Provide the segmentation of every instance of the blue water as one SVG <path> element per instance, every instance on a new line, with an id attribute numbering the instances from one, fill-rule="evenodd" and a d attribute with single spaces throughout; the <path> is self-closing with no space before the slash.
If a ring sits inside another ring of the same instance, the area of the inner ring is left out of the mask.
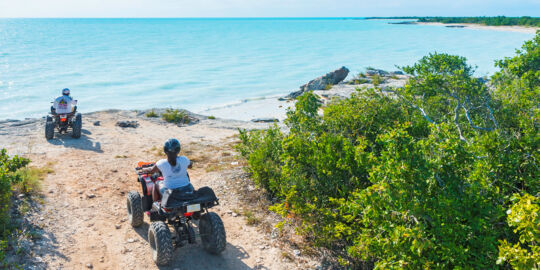
<path id="1" fill-rule="evenodd" d="M 62 88 L 69 87 L 83 112 L 114 108 L 121 109 L 143 109 L 155 107 L 171 107 L 184 108 L 197 112 L 211 107 L 235 102 L 243 99 L 284 94 L 296 89 L 300 85 L 333 69 L 346 65 L 355 74 L 368 66 L 391 70 L 398 66 L 411 64 L 423 56 L 434 51 L 461 55 L 467 57 L 470 63 L 478 66 L 477 74 L 481 76 L 495 72 L 494 60 L 513 55 L 525 40 L 532 38 L 534 34 L 486 30 L 460 29 L 429 25 L 392 25 L 383 20 L 321 19 L 0 19 L 0 119 L 11 118 L 39 117 L 45 114 L 53 98 L 59 95 Z"/>

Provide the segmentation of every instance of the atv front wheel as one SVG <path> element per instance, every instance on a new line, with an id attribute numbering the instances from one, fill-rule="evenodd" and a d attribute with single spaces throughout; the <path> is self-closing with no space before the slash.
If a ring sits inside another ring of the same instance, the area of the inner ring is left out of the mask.
<path id="1" fill-rule="evenodd" d="M 143 224 L 143 218 L 144 220 L 141 198 L 138 192 L 134 191 L 130 191 L 127 196 L 127 207 L 128 217 L 130 224 L 134 227 L 138 227 Z"/>
<path id="2" fill-rule="evenodd" d="M 212 212 L 209 212 L 201 216 L 199 224 L 199 228 L 202 242 L 204 249 L 208 252 L 216 255 L 221 253 L 225 249 L 226 245 L 226 236 L 225 229 L 223 223 L 221 219 L 217 214 Z"/>
<path id="3" fill-rule="evenodd" d="M 152 256 L 155 263 L 160 266 L 169 264 L 172 258 L 173 252 L 172 236 L 168 226 L 162 221 L 151 222 L 148 234 L 148 240 L 152 249 Z"/>
<path id="4" fill-rule="evenodd" d="M 48 115 L 45 127 L 45 136 L 48 141 L 54 137 L 54 123 L 52 121 L 52 117 L 51 119 Z"/>
<path id="5" fill-rule="evenodd" d="M 75 117 L 75 120 L 72 125 L 73 132 L 72 137 L 75 138 L 79 138 L 81 137 L 82 125 L 82 117 L 80 113 L 77 113 Z"/>

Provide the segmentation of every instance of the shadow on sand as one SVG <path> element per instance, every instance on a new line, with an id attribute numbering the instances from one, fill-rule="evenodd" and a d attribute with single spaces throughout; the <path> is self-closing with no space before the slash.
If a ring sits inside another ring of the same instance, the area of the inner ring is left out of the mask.
<path id="1" fill-rule="evenodd" d="M 244 259 L 248 259 L 250 256 L 242 247 L 233 245 L 228 242 L 224 252 L 219 255 L 213 255 L 206 252 L 202 246 L 200 237 L 197 237 L 197 244 L 187 244 L 174 250 L 172 262 L 167 266 L 160 266 L 159 269 L 181 269 L 192 270 L 190 269 L 207 270 L 219 269 L 228 270 L 269 269 L 268 268 L 261 266 L 250 267 L 241 261 Z M 145 222 L 141 226 L 135 229 L 141 238 L 148 242 L 148 232 L 149 224 Z M 151 260 L 152 253 L 150 245 L 148 243 L 148 259 Z"/>
<path id="2" fill-rule="evenodd" d="M 86 135 L 90 135 L 91 133 L 90 131 L 83 129 L 81 133 L 82 133 L 81 137 L 77 139 L 72 137 L 70 133 L 63 134 L 55 133 L 55 137 L 47 142 L 56 145 L 63 145 L 64 147 L 90 151 L 93 151 L 99 153 L 103 153 L 100 142 L 94 142 Z"/>
<path id="3" fill-rule="evenodd" d="M 65 254 L 60 251 L 60 244 L 56 238 L 55 234 L 36 222 L 30 221 L 36 219 L 38 215 L 43 215 L 39 206 L 43 199 L 43 195 L 37 195 L 40 197 L 26 196 L 23 199 L 19 200 L 19 204 L 25 202 L 32 210 L 32 214 L 22 218 L 21 213 L 17 210 L 11 212 L 15 221 L 13 225 L 17 226 L 17 231 L 15 235 L 20 234 L 29 234 L 25 237 L 21 237 L 17 236 L 17 248 L 9 250 L 6 253 L 8 260 L 21 260 L 18 267 L 10 267 L 1 269 L 20 269 L 21 264 L 23 269 L 47 269 L 47 263 L 41 258 L 46 256 L 57 260 L 62 259 L 68 261 L 69 259 Z M 29 236 L 32 240 L 28 239 Z"/>

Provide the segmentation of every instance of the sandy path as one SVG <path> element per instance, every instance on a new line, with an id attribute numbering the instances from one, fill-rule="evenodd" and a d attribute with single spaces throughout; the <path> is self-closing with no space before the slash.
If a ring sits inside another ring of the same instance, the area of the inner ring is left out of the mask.
<path id="1" fill-rule="evenodd" d="M 112 112 L 92 113 L 83 117 L 83 136 L 79 139 L 73 139 L 68 135 L 61 135 L 50 141 L 45 141 L 42 121 L 36 122 L 0 123 L 0 148 L 7 148 L 9 153 L 30 156 L 34 166 L 42 166 L 48 162 L 53 162 L 54 173 L 49 175 L 44 181 L 45 202 L 40 212 L 36 214 L 35 221 L 44 229 L 43 238 L 35 242 L 29 255 L 34 260 L 24 268 L 31 269 L 87 269 L 91 265 L 95 269 L 158 269 L 152 260 L 147 239 L 148 217 L 140 228 L 134 229 L 127 222 L 125 206 L 125 194 L 130 190 L 135 190 L 139 188 L 133 168 L 138 161 L 153 161 L 158 158 L 151 149 L 171 137 L 179 138 L 184 146 L 189 150 L 188 157 L 212 159 L 217 162 L 224 146 L 233 141 L 236 127 L 262 127 L 258 124 L 213 120 L 204 120 L 197 124 L 186 127 L 179 127 L 156 120 L 148 120 L 143 117 L 137 118 L 135 112 Z M 225 252 L 219 256 L 210 255 L 204 252 L 200 244 L 188 245 L 177 249 L 174 254 L 174 260 L 170 266 L 159 269 L 303 269 L 315 265 L 307 259 L 299 257 L 295 260 L 284 259 L 278 244 L 269 234 L 256 227 L 248 226 L 240 216 L 234 218 L 231 210 L 238 208 L 237 201 L 227 190 L 225 176 L 218 171 L 207 172 L 207 165 L 204 160 L 196 163 L 190 173 L 195 188 L 207 185 L 213 188 L 220 199 L 221 205 L 212 209 L 222 217 L 226 229 L 228 244 Z M 115 127 L 116 120 L 135 120 L 141 124 L 137 129 Z M 227 159 L 218 164 L 234 170 L 236 165 Z M 91 125 L 96 120 L 102 121 L 100 126 Z"/>

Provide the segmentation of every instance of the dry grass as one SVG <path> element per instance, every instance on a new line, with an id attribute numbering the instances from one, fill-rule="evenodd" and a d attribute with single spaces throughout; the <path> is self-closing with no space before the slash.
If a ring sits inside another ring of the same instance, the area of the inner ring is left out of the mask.
<path id="1" fill-rule="evenodd" d="M 150 154 L 156 157 L 161 157 L 165 155 L 162 148 L 160 147 L 154 146 L 148 150 L 145 151 L 145 153 Z"/>
<path id="2" fill-rule="evenodd" d="M 49 174 L 55 173 L 53 168 L 54 162 L 48 162 L 45 166 L 41 167 L 28 167 L 20 169 L 15 173 L 20 177 L 20 181 L 14 185 L 14 188 L 17 193 L 32 194 L 38 194 L 41 190 L 41 184 L 43 179 Z"/>
<path id="3" fill-rule="evenodd" d="M 282 251 L 281 256 L 281 257 L 290 261 L 294 261 L 294 256 L 290 254 L 290 253 L 286 251 Z"/>
<path id="4" fill-rule="evenodd" d="M 159 117 L 159 114 L 158 114 L 153 110 L 150 111 L 145 114 L 145 116 L 151 118 L 155 118 Z"/>
<path id="5" fill-rule="evenodd" d="M 245 209 L 244 209 L 242 214 L 245 218 L 247 225 L 255 226 L 260 224 L 261 223 L 261 219 L 256 216 L 251 210 Z"/>

